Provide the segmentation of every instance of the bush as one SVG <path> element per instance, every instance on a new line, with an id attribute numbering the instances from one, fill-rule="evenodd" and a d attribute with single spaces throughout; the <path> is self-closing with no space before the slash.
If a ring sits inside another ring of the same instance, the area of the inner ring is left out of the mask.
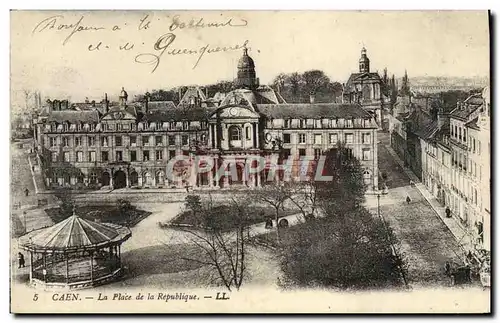
<path id="1" fill-rule="evenodd" d="M 387 232 L 381 220 L 374 218 L 366 209 L 358 209 L 354 212 L 335 218 L 322 218 L 300 224 L 285 231 L 281 242 L 283 250 L 280 266 L 284 274 L 284 281 L 293 286 L 319 286 L 343 288 L 379 287 L 394 286 L 401 284 L 401 269 L 405 267 L 401 258 L 392 254 L 391 242 L 396 241 L 392 231 Z"/>

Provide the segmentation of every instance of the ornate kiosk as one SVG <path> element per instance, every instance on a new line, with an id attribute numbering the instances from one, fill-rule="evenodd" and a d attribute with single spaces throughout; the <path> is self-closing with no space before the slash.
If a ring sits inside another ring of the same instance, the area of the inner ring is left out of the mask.
<path id="1" fill-rule="evenodd" d="M 34 231 L 22 237 L 20 241 L 23 249 L 30 253 L 30 283 L 34 286 L 49 289 L 75 289 L 86 288 L 106 283 L 121 277 L 122 271 L 120 245 L 131 236 L 131 232 L 128 228 L 114 224 L 89 221 L 79 217 L 73 212 L 72 216 L 50 227 Z"/>

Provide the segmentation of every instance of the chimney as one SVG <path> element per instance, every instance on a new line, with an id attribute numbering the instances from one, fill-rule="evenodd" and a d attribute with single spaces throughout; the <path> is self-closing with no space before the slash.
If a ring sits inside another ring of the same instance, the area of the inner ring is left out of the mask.
<path id="1" fill-rule="evenodd" d="M 148 112 L 149 99 L 150 95 L 148 91 L 145 96 L 145 105 L 144 114 L 147 114 Z"/>
<path id="2" fill-rule="evenodd" d="M 314 94 L 310 94 L 309 97 L 311 105 L 312 104 L 316 103 L 315 102 L 315 95 Z"/>
<path id="3" fill-rule="evenodd" d="M 440 130 L 444 124 L 446 120 L 446 113 L 442 110 L 444 109 L 440 108 L 439 109 L 437 116 L 437 125 Z"/>
<path id="4" fill-rule="evenodd" d="M 205 96 L 207 100 L 208 98 L 208 87 L 206 87 L 205 90 Z"/>
<path id="5" fill-rule="evenodd" d="M 49 99 L 48 98 L 46 102 L 47 104 L 47 112 L 50 114 L 53 110 L 53 102 Z"/>
<path id="6" fill-rule="evenodd" d="M 105 93 L 105 99 L 104 97 L 105 105 L 105 113 L 108 113 L 109 111 L 109 103 L 107 95 L 107 93 Z"/>

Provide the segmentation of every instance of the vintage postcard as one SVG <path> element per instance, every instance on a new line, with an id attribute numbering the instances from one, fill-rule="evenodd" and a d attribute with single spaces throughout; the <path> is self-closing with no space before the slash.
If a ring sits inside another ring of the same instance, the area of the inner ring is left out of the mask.
<path id="1" fill-rule="evenodd" d="M 10 73 L 10 152 L 11 168 L 10 231 L 11 313 L 490 313 L 490 269 L 490 56 L 489 11 L 80 11 L 12 10 L 11 14 Z"/>

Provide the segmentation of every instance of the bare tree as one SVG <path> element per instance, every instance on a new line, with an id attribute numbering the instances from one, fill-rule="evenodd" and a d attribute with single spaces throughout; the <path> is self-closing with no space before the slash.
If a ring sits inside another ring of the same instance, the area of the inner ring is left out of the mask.
<path id="1" fill-rule="evenodd" d="M 299 209 L 303 216 L 305 220 L 310 220 L 315 218 L 319 213 L 320 209 L 318 201 L 318 193 L 319 188 L 312 178 L 311 180 L 307 181 L 294 182 L 293 187 L 291 187 L 290 201 Z"/>
<path id="2" fill-rule="evenodd" d="M 224 285 L 230 291 L 233 289 L 239 290 L 242 285 L 247 274 L 247 261 L 246 257 L 248 238 L 244 235 L 245 229 L 249 223 L 247 213 L 246 203 L 242 201 L 232 198 L 227 212 L 221 214 L 221 210 L 213 202 L 211 197 L 201 205 L 196 203 L 198 223 L 198 227 L 188 228 L 181 229 L 191 236 L 191 242 L 199 248 L 200 252 L 196 258 L 183 258 L 183 259 L 201 264 L 210 268 L 210 282 Z"/>
<path id="3" fill-rule="evenodd" d="M 279 221 L 281 212 L 284 208 L 284 203 L 291 197 L 290 185 L 289 183 L 281 182 L 272 182 L 274 183 L 265 186 L 254 193 L 257 200 L 269 205 L 273 207 L 275 211 L 276 230 L 277 238 L 277 244 L 280 240 L 279 227 Z"/>

